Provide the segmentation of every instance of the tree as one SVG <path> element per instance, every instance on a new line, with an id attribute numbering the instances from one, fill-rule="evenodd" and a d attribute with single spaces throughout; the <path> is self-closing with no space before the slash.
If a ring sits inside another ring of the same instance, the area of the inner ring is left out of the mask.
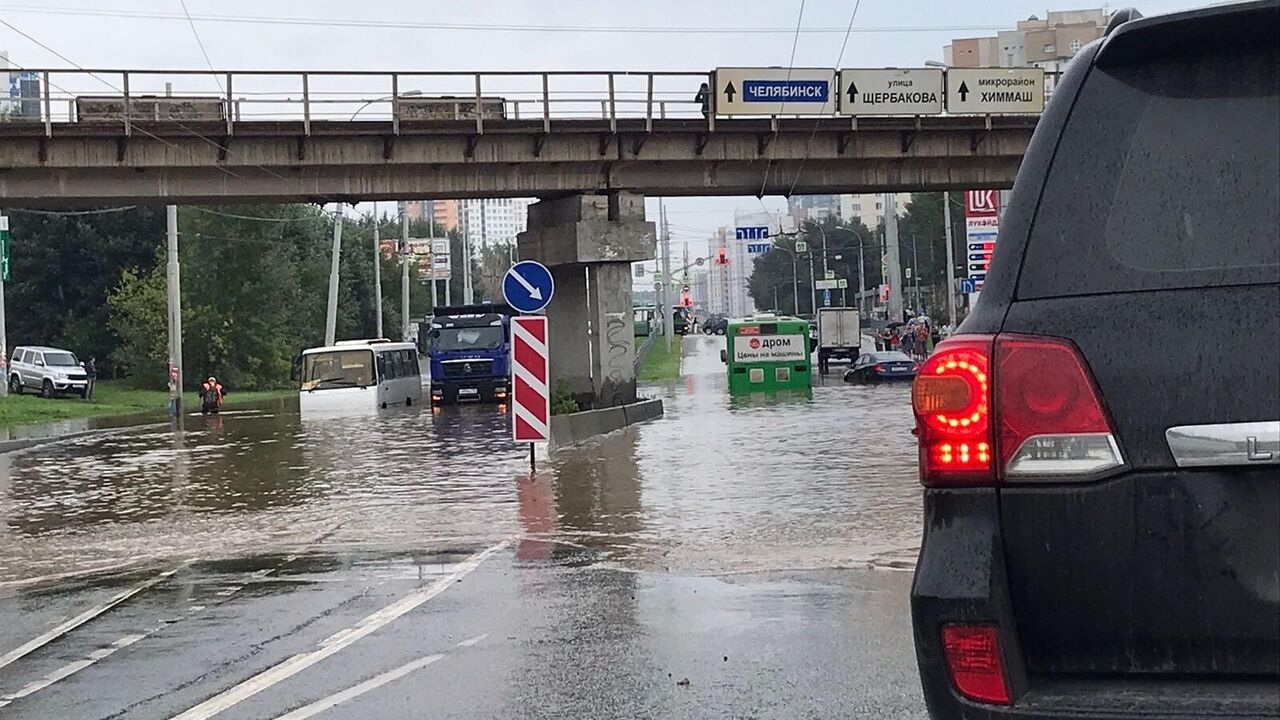
<path id="1" fill-rule="evenodd" d="M 846 292 L 846 303 L 854 305 L 858 280 L 858 246 L 864 244 L 864 264 L 867 287 L 873 287 L 880 282 L 879 251 L 879 232 L 870 230 L 855 219 L 849 222 L 842 222 L 832 216 L 820 222 L 807 221 L 794 236 L 785 236 L 775 241 L 775 248 L 756 258 L 749 286 L 749 291 L 757 307 L 774 307 L 775 290 L 779 313 L 813 314 L 812 292 L 814 276 L 821 280 L 825 254 L 827 268 L 835 272 L 837 278 L 846 278 L 850 287 Z M 797 239 L 807 243 L 807 252 L 796 255 L 795 275 L 799 286 L 800 298 L 794 298 L 792 275 L 792 257 Z M 818 291 L 820 305 L 822 292 Z"/>
<path id="2" fill-rule="evenodd" d="M 17 344 L 45 344 L 69 349 L 85 357 L 98 356 L 100 373 L 108 377 L 115 373 L 111 362 L 119 342 L 109 321 L 108 296 L 121 280 L 122 272 L 131 268 L 145 274 L 163 251 L 165 227 L 164 208 L 140 207 L 121 211 L 78 215 L 33 213 L 20 210 L 10 211 L 13 281 L 5 286 L 9 337 Z"/>
<path id="3" fill-rule="evenodd" d="M 119 284 L 107 298 L 110 315 L 109 325 L 119 342 L 110 354 L 101 357 L 114 364 L 117 374 L 132 377 L 141 385 L 160 385 L 166 382 L 168 347 L 167 324 L 167 293 L 164 272 L 156 268 L 143 272 L 130 268 L 122 271 Z"/>
<path id="4" fill-rule="evenodd" d="M 900 251 L 903 267 L 914 266 L 914 273 L 918 274 L 926 309 L 935 315 L 946 302 L 946 250 L 942 193 L 918 193 L 913 195 L 899 224 Z M 965 223 L 963 213 L 962 193 L 951 193 L 953 240 L 956 244 L 954 256 L 959 266 L 963 267 L 965 255 L 964 251 Z M 907 286 L 914 286 L 914 279 Z"/>

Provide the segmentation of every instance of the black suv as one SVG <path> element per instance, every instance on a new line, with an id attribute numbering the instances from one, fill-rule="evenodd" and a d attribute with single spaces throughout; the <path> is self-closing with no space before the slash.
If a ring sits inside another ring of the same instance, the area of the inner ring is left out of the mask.
<path id="1" fill-rule="evenodd" d="M 1280 2 L 1270 0 L 1141 19 L 1122 10 L 1103 38 L 1079 51 L 1056 89 L 1020 168 L 980 302 L 954 338 L 940 344 L 912 387 L 925 511 L 925 534 L 911 595 L 915 642 L 926 701 L 934 718 L 1122 717 L 1163 718 L 1280 716 L 1280 51 Z"/>

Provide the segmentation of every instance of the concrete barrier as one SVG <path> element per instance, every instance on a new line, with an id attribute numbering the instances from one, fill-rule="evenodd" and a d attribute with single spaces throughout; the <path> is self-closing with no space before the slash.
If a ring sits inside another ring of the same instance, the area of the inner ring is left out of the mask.
<path id="1" fill-rule="evenodd" d="M 661 399 L 649 399 L 623 406 L 552 416 L 551 421 L 551 444 L 553 448 L 569 446 L 593 437 L 615 431 L 630 425 L 658 418 L 663 415 L 663 405 Z"/>

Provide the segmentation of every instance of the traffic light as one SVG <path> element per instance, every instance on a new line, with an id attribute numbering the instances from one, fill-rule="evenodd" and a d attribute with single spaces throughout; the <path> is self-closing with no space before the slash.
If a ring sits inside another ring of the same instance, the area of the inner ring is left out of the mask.
<path id="1" fill-rule="evenodd" d="M 730 263 L 727 257 L 727 248 L 723 247 L 719 247 L 715 261 L 716 265 L 726 265 Z"/>

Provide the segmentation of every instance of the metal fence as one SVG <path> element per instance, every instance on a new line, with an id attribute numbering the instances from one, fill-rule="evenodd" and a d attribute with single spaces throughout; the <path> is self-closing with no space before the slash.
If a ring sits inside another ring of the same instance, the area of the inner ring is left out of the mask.
<path id="1" fill-rule="evenodd" d="M 225 124 L 226 134 L 233 134 L 237 124 L 264 121 L 301 121 L 305 133 L 310 135 L 313 123 L 376 121 L 390 124 L 398 135 L 401 121 L 444 119 L 474 121 L 476 133 L 483 133 L 486 120 L 540 120 L 546 133 L 555 120 L 605 120 L 615 132 L 620 119 L 641 119 L 649 130 L 654 119 L 702 120 L 714 132 L 716 119 L 698 95 L 702 85 L 714 82 L 712 72 L 553 71 L 429 72 L 324 71 L 313 72 L 80 69 L 39 69 L 19 71 L 25 79 L 22 97 L 0 100 L 3 120 L 42 123 L 49 136 L 54 126 L 66 123 L 119 123 L 129 135 L 134 124 L 160 121 Z M 1046 72 L 1046 98 L 1050 97 L 1059 75 Z"/>

